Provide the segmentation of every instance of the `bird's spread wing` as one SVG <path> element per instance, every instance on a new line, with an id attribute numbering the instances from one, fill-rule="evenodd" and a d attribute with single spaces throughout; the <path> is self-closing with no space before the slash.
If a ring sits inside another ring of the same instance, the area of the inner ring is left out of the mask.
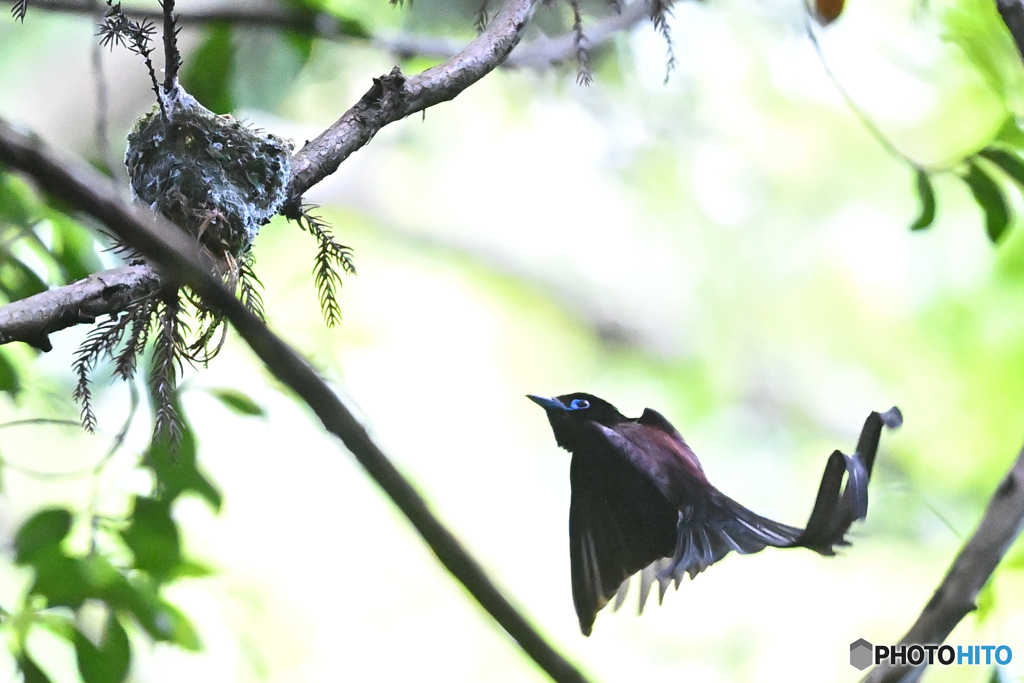
<path id="1" fill-rule="evenodd" d="M 658 559 L 672 554 L 675 547 L 677 510 L 662 496 L 655 485 L 638 471 L 605 439 L 591 445 L 584 456 L 574 455 L 570 471 L 572 490 L 569 526 L 573 597 L 582 632 L 588 636 L 597 613 L 615 594 L 625 580 Z"/>

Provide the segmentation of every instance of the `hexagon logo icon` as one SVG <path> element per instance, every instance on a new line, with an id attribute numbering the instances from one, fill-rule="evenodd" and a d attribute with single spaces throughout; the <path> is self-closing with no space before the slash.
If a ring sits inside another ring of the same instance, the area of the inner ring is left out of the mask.
<path id="1" fill-rule="evenodd" d="M 862 671 L 871 666 L 873 657 L 873 645 L 865 639 L 861 638 L 850 644 L 850 665 Z"/>

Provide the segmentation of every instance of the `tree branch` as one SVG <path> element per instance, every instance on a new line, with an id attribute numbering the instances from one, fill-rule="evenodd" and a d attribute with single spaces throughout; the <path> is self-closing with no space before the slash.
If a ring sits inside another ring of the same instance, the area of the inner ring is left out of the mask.
<path id="1" fill-rule="evenodd" d="M 279 6 L 269 6 L 251 7 L 241 3 L 238 7 L 217 7 L 210 9 L 198 9 L 182 12 L 174 10 L 178 25 L 201 25 L 211 23 L 227 23 L 233 25 L 264 27 L 294 31 L 326 38 L 339 39 L 348 38 L 367 41 L 364 35 L 346 32 L 346 27 L 332 15 L 328 13 L 285 9 Z M 92 0 L 31 0 L 30 9 L 73 14 L 96 16 L 96 7 Z M 148 19 L 158 23 L 163 21 L 164 15 L 162 11 L 131 7 L 122 7 L 123 13 L 135 19 Z"/>
<path id="2" fill-rule="evenodd" d="M 995 492 L 977 528 L 957 557 L 943 580 L 915 623 L 903 638 L 900 644 L 941 644 L 964 617 L 976 608 L 976 598 L 1024 526 L 1024 447 L 1015 462 Z M 874 668 L 865 679 L 865 683 L 912 683 L 920 678 L 926 666 L 895 666 L 883 664 Z"/>
<path id="3" fill-rule="evenodd" d="M 52 347 L 48 338 L 48 334 L 82 323 L 92 323 L 98 317 L 124 310 L 130 303 L 154 294 L 160 287 L 159 275 L 147 265 L 134 265 L 113 269 L 95 274 L 66 286 L 43 292 L 9 304 L 0 308 L 0 344 L 16 341 L 25 342 L 43 351 L 50 351 Z"/>
<path id="4" fill-rule="evenodd" d="M 428 107 L 452 99 L 492 70 L 504 60 L 517 43 L 540 0 L 508 0 L 486 31 L 462 51 L 444 63 L 407 80 L 396 69 L 391 74 L 374 80 L 374 87 L 334 125 L 297 153 L 292 160 L 293 173 L 289 193 L 295 202 L 314 184 L 335 171 L 350 154 L 367 143 L 383 126 Z M 22 322 L 40 330 L 53 331 L 71 325 L 79 314 L 71 299 L 59 289 L 42 295 L 35 303 L 40 306 L 34 320 Z M 119 299 L 108 298 L 109 307 L 94 306 L 89 314 L 93 317 L 120 312 Z M 5 328 L 0 317 L 0 342 L 35 339 Z M 36 0 L 33 4 L 56 5 L 60 0 Z M 69 303 L 64 308 L 56 304 L 63 301 Z M 149 277 L 155 281 L 157 275 L 151 271 Z M 48 348 L 44 340 L 38 348 Z M 178 15 L 182 22 L 186 15 Z"/>
<path id="5" fill-rule="evenodd" d="M 504 596 L 477 561 L 433 514 L 427 503 L 383 453 L 360 424 L 306 360 L 285 343 L 235 298 L 199 259 L 194 240 L 160 216 L 141 207 L 123 202 L 102 176 L 83 163 L 71 163 L 57 157 L 38 140 L 17 132 L 0 119 L 0 161 L 28 174 L 44 190 L 100 221 L 124 242 L 157 264 L 165 281 L 187 285 L 211 306 L 222 312 L 275 377 L 291 388 L 318 416 L 326 429 L 337 436 L 413 525 L 443 565 L 522 648 L 553 680 L 561 682 L 585 682 L 584 675 L 554 649 Z"/>
<path id="6" fill-rule="evenodd" d="M 288 30 L 328 40 L 367 44 L 402 58 L 419 57 L 446 59 L 459 53 L 466 45 L 457 39 L 401 33 L 368 37 L 360 28 L 345 23 L 330 13 L 288 9 L 278 6 L 252 7 L 241 5 L 235 7 L 174 11 L 178 25 L 200 26 L 214 23 Z M 573 59 L 575 52 L 573 32 L 554 37 L 543 36 L 518 46 L 501 65 L 505 67 L 543 69 Z M 634 0 L 618 13 L 586 24 L 586 35 L 591 45 L 596 46 L 611 40 L 617 33 L 627 30 L 650 17 L 653 5 L 652 0 Z M 95 16 L 95 8 L 91 0 L 32 0 L 31 9 Z M 135 19 L 162 20 L 162 12 L 127 7 L 122 10 Z"/>
<path id="7" fill-rule="evenodd" d="M 292 159 L 292 176 L 288 194 L 295 202 L 311 187 L 333 172 L 354 152 L 369 142 L 378 131 L 385 126 L 429 107 L 452 99 L 501 64 L 520 40 L 541 0 L 508 0 L 483 32 L 462 51 L 441 64 L 408 79 L 404 78 L 396 67 L 390 74 L 374 80 L 374 86 L 334 124 L 297 152 Z"/>

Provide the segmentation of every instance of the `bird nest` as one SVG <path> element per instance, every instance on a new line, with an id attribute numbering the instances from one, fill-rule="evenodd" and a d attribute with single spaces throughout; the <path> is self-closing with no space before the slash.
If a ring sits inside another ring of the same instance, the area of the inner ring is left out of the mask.
<path id="1" fill-rule="evenodd" d="M 125 160 L 134 194 L 198 240 L 214 259 L 223 276 L 231 280 L 236 278 L 239 264 L 251 246 L 261 226 L 277 213 L 287 198 L 286 187 L 290 172 L 291 142 L 248 126 L 227 115 L 217 115 L 204 107 L 177 84 L 173 90 L 161 93 L 162 107 L 156 107 L 138 121 L 129 135 Z"/>

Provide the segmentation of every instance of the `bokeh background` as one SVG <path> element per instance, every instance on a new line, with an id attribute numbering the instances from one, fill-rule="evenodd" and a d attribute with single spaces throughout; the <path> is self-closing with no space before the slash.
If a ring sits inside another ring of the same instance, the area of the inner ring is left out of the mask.
<path id="1" fill-rule="evenodd" d="M 344 282 L 341 326 L 324 328 L 311 277 L 315 240 L 280 219 L 264 227 L 254 248 L 271 325 L 319 367 L 436 510 L 539 627 L 595 680 L 854 681 L 861 677 L 847 662 L 850 641 L 896 642 L 920 612 L 1021 446 L 1024 424 L 1024 237 L 1019 227 L 993 247 L 967 187 L 953 176 L 936 176 L 940 218 L 927 232 L 908 230 L 918 210 L 911 168 L 867 130 L 828 78 L 807 34 L 806 13 L 799 0 L 716 0 L 676 4 L 672 24 L 677 65 L 666 84 L 666 46 L 647 23 L 623 34 L 596 54 L 593 85 L 577 86 L 574 68 L 495 72 L 451 102 L 389 127 L 307 195 L 355 254 L 359 275 Z M 233 336 L 209 368 L 187 370 L 182 401 L 200 443 L 200 464 L 225 495 L 220 515 L 195 498 L 175 507 L 189 557 L 215 570 L 213 576 L 179 581 L 169 596 L 196 624 L 205 648 L 197 654 L 149 644 L 138 633 L 131 681 L 540 681 L 544 677 L 443 571 L 413 531 L 347 453 Z M 806 519 L 826 457 L 835 448 L 851 451 L 867 413 L 899 404 L 906 425 L 882 438 L 867 522 L 855 527 L 854 545 L 837 558 L 775 550 L 725 560 L 636 617 L 634 593 L 621 612 L 602 611 L 590 639 L 580 636 L 571 602 L 567 545 L 568 454 L 557 449 L 543 414 L 524 394 L 600 394 L 631 416 L 656 407 L 684 433 L 715 485 L 760 513 L 798 525 Z M 997 49 L 984 69 L 972 47 L 1001 28 L 991 2 L 852 0 L 838 23 L 815 32 L 835 78 L 896 149 L 921 165 L 943 169 L 988 143 L 1018 108 L 1024 69 Z M 281 33 L 247 28 L 214 42 L 208 30 L 183 30 L 186 71 L 224 70 L 232 113 L 301 144 L 338 118 L 397 58 L 370 42 L 315 40 L 308 55 Z M 0 20 L 0 115 L 31 128 L 51 143 L 97 160 L 90 18 L 31 9 L 24 25 Z M 104 476 L 50 480 L 3 468 L 0 526 L 6 540 L 30 512 L 50 503 L 86 508 L 95 485 L 101 510 L 115 514 L 151 483 L 135 465 L 151 428 L 143 410 Z M 97 462 L 128 413 L 129 391 L 98 370 L 100 434 L 40 425 L 0 428 L 3 462 L 53 473 L 75 471 Z M 39 417 L 74 419 L 72 356 L 86 328 L 56 334 L 49 354 L 7 349 L 24 372 L 18 400 L 0 394 L 0 422 Z M 951 644 L 1008 644 L 1024 659 L 1024 549 L 1018 543 Z M 473 4 L 420 0 L 400 10 L 381 0 L 325 3 L 382 36 L 409 34 L 472 38 Z M 130 122 L 153 106 L 144 68 L 132 54 L 104 54 L 113 159 L 121 156 Z M 30 644 L 54 680 L 76 681 L 73 650 L 41 630 Z M 0 606 L 17 602 L 31 576 L 27 570 L 0 561 Z M 262 417 L 239 417 L 212 394 L 226 386 L 242 391 L 265 411 Z M 929 681 L 989 681 L 990 667 L 931 670 Z M 565 29 L 565 8 L 542 9 L 531 36 Z M 431 65 L 430 57 L 402 61 L 407 74 Z M 1018 680 L 1023 670 L 1016 657 L 1000 680 Z M 0 680 L 18 679 L 7 653 Z M 181 1 L 182 10 L 215 4 Z"/>

